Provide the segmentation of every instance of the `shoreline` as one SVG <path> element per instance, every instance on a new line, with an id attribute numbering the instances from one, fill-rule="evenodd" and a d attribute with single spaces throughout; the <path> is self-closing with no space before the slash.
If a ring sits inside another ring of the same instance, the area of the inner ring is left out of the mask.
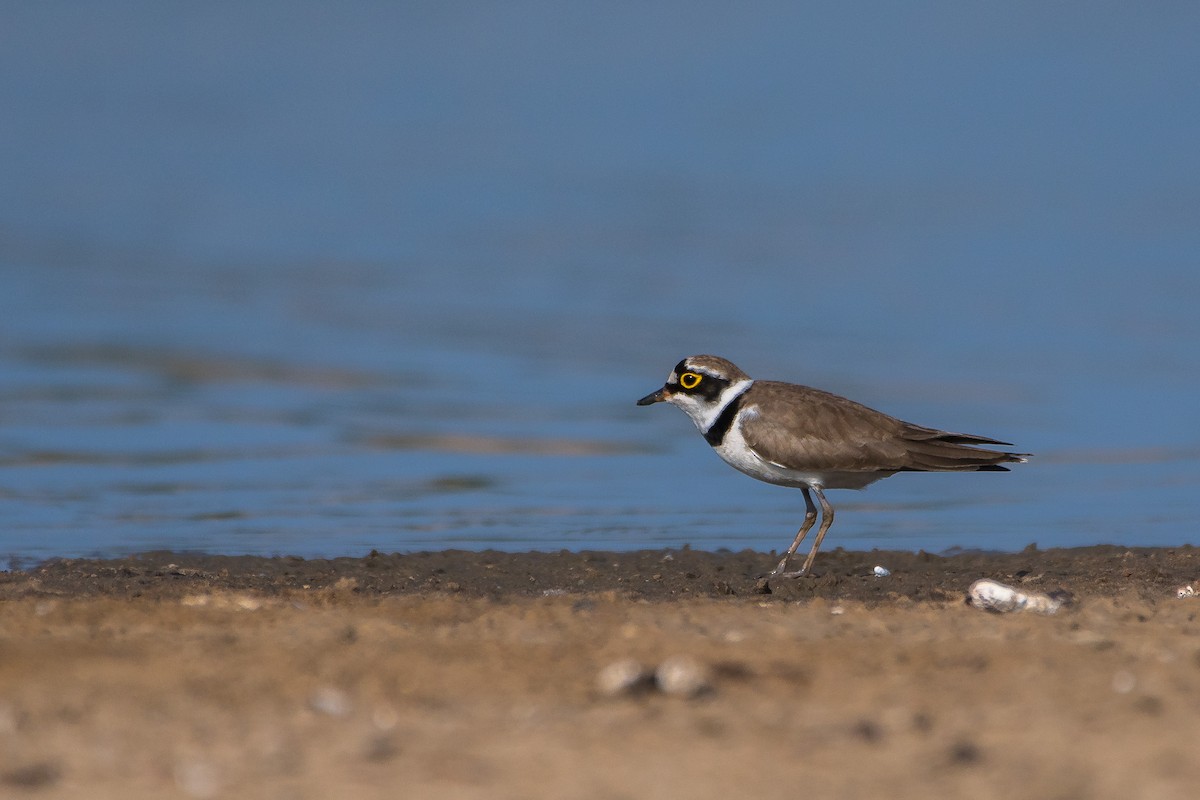
<path id="1" fill-rule="evenodd" d="M 775 563 L 768 553 L 676 550 L 560 553 L 447 552 L 319 560 L 156 553 L 119 559 L 55 561 L 0 577 L 0 795 L 57 798 L 425 797 L 598 800 L 638 797 L 837 797 L 1110 798 L 1187 796 L 1200 781 L 1200 598 L 1178 598 L 1173 589 L 1195 578 L 1200 556 L 1196 548 L 1097 548 L 942 556 L 886 551 L 822 553 L 814 577 L 761 587 L 757 578 Z M 985 613 L 963 603 L 964 591 L 981 576 L 1033 591 L 1067 590 L 1075 601 L 1055 615 Z M 870 573 L 879 562 L 893 572 L 885 579 Z"/>
<path id="2" fill-rule="evenodd" d="M 339 587 L 363 596 L 427 596 L 446 594 L 499 599 L 615 591 L 631 599 L 668 600 L 689 597 L 751 597 L 761 600 L 844 599 L 878 603 L 901 599 L 943 602 L 962 595 L 974 580 L 984 578 L 1017 583 L 1043 591 L 1062 590 L 1079 597 L 1131 592 L 1148 600 L 1170 596 L 1175 589 L 1200 579 L 1200 548 L 1193 546 L 1132 548 L 1102 545 L 1041 550 L 1031 546 L 1015 553 L 962 551 L 944 555 L 890 550 L 850 551 L 837 547 L 819 555 L 810 578 L 763 580 L 779 556 L 755 551 L 705 551 L 688 548 L 623 551 L 531 551 L 525 552 L 448 550 L 321 559 L 158 552 L 102 559 L 54 559 L 33 567 L 0 572 L 0 600 L 43 593 L 57 596 L 170 597 L 197 591 L 242 591 L 272 595 L 330 590 Z M 881 578 L 872 573 L 875 566 L 883 566 L 892 574 Z"/>

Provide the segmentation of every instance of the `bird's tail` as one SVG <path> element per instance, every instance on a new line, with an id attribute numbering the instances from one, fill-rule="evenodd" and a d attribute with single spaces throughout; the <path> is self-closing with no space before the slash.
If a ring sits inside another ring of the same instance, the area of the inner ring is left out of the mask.
<path id="1" fill-rule="evenodd" d="M 1009 471 L 1003 464 L 1026 462 L 1031 454 L 1010 452 L 986 448 L 979 445 L 1011 446 L 1011 444 L 986 437 L 940 431 L 913 426 L 905 437 L 909 459 L 907 470 L 918 471 Z"/>

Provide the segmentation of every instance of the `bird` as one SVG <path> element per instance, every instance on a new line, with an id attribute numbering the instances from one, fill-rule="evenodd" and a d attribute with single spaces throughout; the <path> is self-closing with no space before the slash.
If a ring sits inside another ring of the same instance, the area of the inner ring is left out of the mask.
<path id="1" fill-rule="evenodd" d="M 693 355 L 678 362 L 661 388 L 636 401 L 639 407 L 666 402 L 684 411 L 717 454 L 732 467 L 763 482 L 801 489 L 807 506 L 804 521 L 789 548 L 767 577 L 795 578 L 811 574 L 811 567 L 836 514 L 824 493 L 828 489 L 860 489 L 898 472 L 953 471 L 1008 471 L 1007 463 L 1025 463 L 1031 454 L 992 449 L 1013 444 L 982 436 L 950 432 L 909 423 L 827 391 L 793 383 L 753 379 L 729 360 L 713 355 Z M 787 571 L 788 564 L 818 518 L 814 494 L 821 507 L 820 524 L 810 551 L 799 571 Z"/>

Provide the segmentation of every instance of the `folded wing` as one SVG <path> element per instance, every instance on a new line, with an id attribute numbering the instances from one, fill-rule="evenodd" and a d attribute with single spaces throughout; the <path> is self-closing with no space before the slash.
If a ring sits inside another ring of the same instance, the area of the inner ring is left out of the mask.
<path id="1" fill-rule="evenodd" d="M 772 453 L 774 462 L 790 469 L 809 471 L 952 471 L 1007 470 L 1002 464 L 1023 461 L 1025 455 L 980 447 L 986 445 L 1010 446 L 1005 442 L 986 437 L 942 431 L 905 422 L 842 397 L 813 388 L 777 382 L 756 382 L 756 386 L 764 384 L 761 404 L 770 408 L 763 417 L 752 413 L 744 415 L 740 430 L 748 445 L 758 451 Z M 767 423 L 764 418 L 778 419 L 780 414 L 788 414 L 788 425 Z"/>

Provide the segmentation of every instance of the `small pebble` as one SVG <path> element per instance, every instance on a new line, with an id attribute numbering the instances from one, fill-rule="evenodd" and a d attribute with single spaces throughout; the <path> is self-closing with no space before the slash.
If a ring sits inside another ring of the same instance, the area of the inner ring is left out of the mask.
<path id="1" fill-rule="evenodd" d="M 1113 691 L 1119 694 L 1127 694 L 1133 691 L 1137 683 L 1136 675 L 1126 670 L 1120 670 L 1113 674 L 1112 683 L 1112 687 Z"/>
<path id="2" fill-rule="evenodd" d="M 315 711 L 331 716 L 341 717 L 351 713 L 351 703 L 347 694 L 343 691 L 334 687 L 324 686 L 315 690 L 309 700 L 310 707 Z"/>
<path id="3" fill-rule="evenodd" d="M 679 655 L 669 658 L 661 663 L 655 673 L 655 680 L 659 690 L 668 695 L 691 698 L 711 689 L 708 671 L 699 661 L 688 655 Z"/>
<path id="4" fill-rule="evenodd" d="M 632 693 L 649 687 L 651 676 L 642 664 L 633 659 L 623 659 L 613 662 L 601 669 L 596 678 L 596 688 L 604 696 L 613 697 Z"/>
<path id="5" fill-rule="evenodd" d="M 399 717 L 395 709 L 388 705 L 384 704 L 376 707 L 372 711 L 372 721 L 376 729 L 382 732 L 388 732 L 393 730 L 398 723 Z"/>

